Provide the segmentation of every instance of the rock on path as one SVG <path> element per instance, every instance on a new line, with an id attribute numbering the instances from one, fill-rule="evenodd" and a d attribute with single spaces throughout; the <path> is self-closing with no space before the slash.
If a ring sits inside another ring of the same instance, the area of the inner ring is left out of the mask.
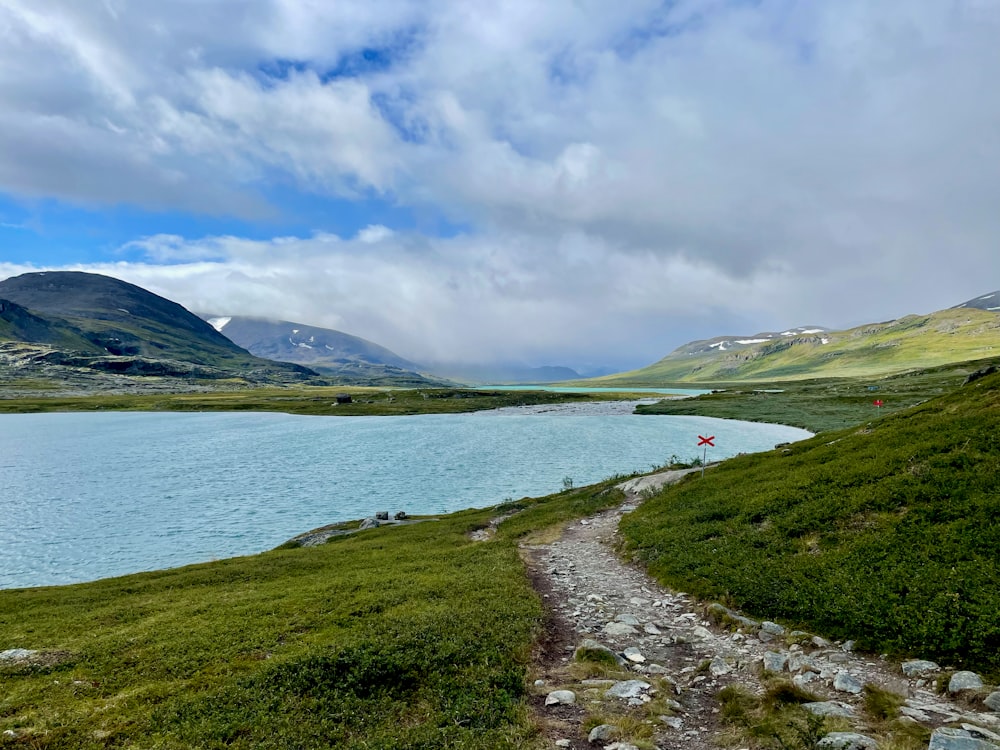
<path id="1" fill-rule="evenodd" d="M 850 717 L 864 736 L 862 685 L 870 683 L 907 697 L 903 713 L 931 729 L 965 724 L 1000 733 L 1000 716 L 990 712 L 974 712 L 934 692 L 934 663 L 921 662 L 906 675 L 899 664 L 853 651 L 853 643 L 837 644 L 797 631 L 789 633 L 777 623 L 759 622 L 718 606 L 708 607 L 685 594 L 665 589 L 640 570 L 621 561 L 613 551 L 619 518 L 634 509 L 648 490 L 674 481 L 688 472 L 667 472 L 622 484 L 628 499 L 620 508 L 569 524 L 560 539 L 550 544 L 522 548 L 533 581 L 547 607 L 548 623 L 535 657 L 536 691 L 534 706 L 543 730 L 554 746 L 580 748 L 606 747 L 606 743 L 591 744 L 583 725 L 588 715 L 605 716 L 641 707 L 655 699 L 663 715 L 638 714 L 652 732 L 652 741 L 663 750 L 716 750 L 715 735 L 722 731 L 716 694 L 725 685 L 735 683 L 760 693 L 762 670 L 781 672 L 822 698 L 810 710 Z M 629 681 L 578 678 L 571 668 L 575 648 L 606 646 L 635 677 Z M 557 689 L 574 690 L 576 703 L 544 706 L 545 696 Z M 735 632 L 715 626 L 704 614 L 712 608 L 739 626 Z"/>

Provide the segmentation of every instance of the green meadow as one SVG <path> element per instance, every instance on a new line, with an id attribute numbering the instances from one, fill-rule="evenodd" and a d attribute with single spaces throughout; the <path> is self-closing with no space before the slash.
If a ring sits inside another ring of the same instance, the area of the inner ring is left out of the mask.
<path id="1" fill-rule="evenodd" d="M 613 478 L 596 485 L 402 526 L 369 530 L 304 549 L 290 545 L 264 554 L 71 586 L 0 591 L 0 649 L 37 649 L 31 661 L 0 665 L 0 746 L 42 748 L 530 748 L 543 746 L 527 707 L 530 653 L 542 621 L 542 607 L 528 580 L 517 547 L 519 540 L 543 538 L 560 524 L 621 502 Z M 851 638 L 878 653 L 919 656 L 997 676 L 1000 666 L 1000 373 L 964 385 L 962 372 L 945 368 L 878 391 L 896 409 L 872 413 L 867 382 L 832 381 L 814 388 L 848 389 L 837 421 L 854 423 L 772 452 L 736 457 L 656 494 L 622 523 L 625 551 L 667 585 L 828 637 Z M 331 408 L 331 393 L 268 392 L 184 396 L 183 408 L 263 407 L 304 414 Z M 481 395 L 352 391 L 357 408 L 467 408 L 494 400 L 532 400 L 531 394 Z M 737 417 L 755 398 L 761 405 L 753 417 L 794 423 L 810 390 L 721 400 Z M 165 408 L 182 408 L 176 397 L 107 397 L 101 408 L 142 408 L 160 398 Z M 468 533 L 513 510 L 491 541 L 472 542 Z M 579 394 L 546 394 L 536 398 L 578 400 Z"/>
<path id="2" fill-rule="evenodd" d="M 621 500 L 608 483 L 488 510 L 467 511 L 411 525 L 368 530 L 314 547 L 278 549 L 264 554 L 72 586 L 0 591 L 0 647 L 41 650 L 39 663 L 0 667 L 0 731 L 16 731 L 18 740 L 0 739 L 0 747 L 65 748 L 149 747 L 164 748 L 522 748 L 534 746 L 535 732 L 525 706 L 525 672 L 542 613 L 518 555 L 516 540 L 539 528 L 594 512 Z M 491 542 L 476 543 L 467 536 L 497 513 L 521 510 Z"/>

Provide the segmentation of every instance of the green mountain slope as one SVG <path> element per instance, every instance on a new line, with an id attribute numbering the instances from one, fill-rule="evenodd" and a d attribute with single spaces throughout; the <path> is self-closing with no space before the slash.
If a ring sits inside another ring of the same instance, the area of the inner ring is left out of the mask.
<path id="1" fill-rule="evenodd" d="M 820 330 L 759 340 L 755 337 L 723 339 L 688 344 L 648 367 L 633 371 L 586 381 L 595 385 L 660 385 L 671 383 L 755 382 L 772 380 L 793 380 L 822 377 L 870 377 L 990 357 L 1000 352 L 1000 314 L 991 310 L 971 308 L 952 308 L 922 316 L 911 315 L 892 321 L 866 325 L 843 331 Z"/>
<path id="2" fill-rule="evenodd" d="M 994 372 L 924 404 L 864 425 L 822 435 L 769 453 L 738 457 L 655 497 L 622 521 L 621 530 L 631 549 L 662 582 L 700 596 L 720 599 L 757 614 L 830 635 L 854 638 L 873 651 L 917 655 L 951 664 L 1000 669 L 1000 376 Z"/>
<path id="3" fill-rule="evenodd" d="M 54 347 L 83 352 L 100 353 L 100 347 L 85 338 L 63 322 L 49 319 L 36 315 L 24 307 L 5 299 L 0 299 L 0 342 L 21 342 L 48 345 Z"/>
<path id="4" fill-rule="evenodd" d="M 178 304 L 131 284 L 102 275 L 78 272 L 37 272 L 0 280 L 0 298 L 14 303 L 25 312 L 16 311 L 20 322 L 8 321 L 5 332 L 9 341 L 46 344 L 64 352 L 98 358 L 90 362 L 75 355 L 72 365 L 123 372 L 190 373 L 190 367 L 163 366 L 162 362 L 174 362 L 214 369 L 216 377 L 247 376 L 257 379 L 304 379 L 316 374 L 306 368 L 257 358 L 219 333 L 207 323 Z M 201 369 L 201 375 L 211 375 L 211 370 Z"/>

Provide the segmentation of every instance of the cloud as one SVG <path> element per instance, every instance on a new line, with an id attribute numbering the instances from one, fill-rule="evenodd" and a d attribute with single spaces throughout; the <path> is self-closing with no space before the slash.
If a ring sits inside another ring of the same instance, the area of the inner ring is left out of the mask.
<path id="1" fill-rule="evenodd" d="M 109 265 L 195 306 L 282 309 L 280 314 L 369 336 L 414 358 L 601 356 L 639 364 L 692 337 L 811 323 L 840 326 L 953 304 L 983 291 L 977 279 L 1000 278 L 1000 170 L 1000 98 L 993 95 L 995 71 L 1000 70 L 1000 5 L 984 1 L 873 0 L 727 2 L 723 0 L 504 2 L 485 10 L 456 0 L 312 3 L 293 0 L 75 3 L 70 0 L 8 0 L 0 10 L 0 38 L 8 65 L 0 70 L 1 192 L 98 206 L 128 203 L 158 210 L 260 218 L 302 199 L 372 202 L 446 220 L 463 230 L 455 237 L 422 236 L 377 216 L 359 216 L 353 239 L 341 239 L 328 224 L 268 242 L 225 235 L 200 239 L 180 231 L 136 240 L 128 248 L 146 252 L 146 264 Z"/>

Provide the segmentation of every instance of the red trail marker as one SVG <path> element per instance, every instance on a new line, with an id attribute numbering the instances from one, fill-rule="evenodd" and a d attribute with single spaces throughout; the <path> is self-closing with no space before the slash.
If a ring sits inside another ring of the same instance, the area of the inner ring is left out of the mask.
<path id="1" fill-rule="evenodd" d="M 704 476 L 705 466 L 707 459 L 707 447 L 710 446 L 715 447 L 715 436 L 705 436 L 698 434 L 699 439 L 698 446 L 705 446 L 703 452 L 702 470 L 701 475 Z"/>

